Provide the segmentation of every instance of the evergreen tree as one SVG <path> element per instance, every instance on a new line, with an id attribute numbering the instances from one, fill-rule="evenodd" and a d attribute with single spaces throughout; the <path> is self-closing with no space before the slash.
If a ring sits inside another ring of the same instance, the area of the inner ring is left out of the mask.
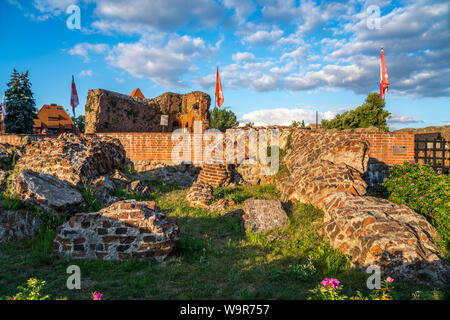
<path id="1" fill-rule="evenodd" d="M 227 129 L 237 126 L 238 124 L 236 115 L 230 110 L 222 109 L 217 108 L 219 107 L 215 107 L 210 113 L 210 122 L 211 128 L 214 128 L 219 130 L 224 131 Z"/>
<path id="2" fill-rule="evenodd" d="M 35 102 L 33 98 L 33 94 L 31 90 L 31 84 L 28 71 L 24 73 L 19 73 L 15 68 L 12 74 L 10 82 L 7 84 L 8 88 L 5 94 L 6 96 L 6 113 L 5 120 L 6 130 L 8 133 L 25 134 L 32 134 L 33 132 L 34 119 L 37 118 L 37 114 L 35 106 Z"/>
<path id="3" fill-rule="evenodd" d="M 326 129 L 341 129 L 366 128 L 372 126 L 376 127 L 384 131 L 389 131 L 386 120 L 390 118 L 390 113 L 384 109 L 385 104 L 385 100 L 380 98 L 378 93 L 370 93 L 366 99 L 364 104 L 353 110 L 345 112 L 336 116 L 335 119 L 329 120 L 322 120 L 322 127 Z"/>

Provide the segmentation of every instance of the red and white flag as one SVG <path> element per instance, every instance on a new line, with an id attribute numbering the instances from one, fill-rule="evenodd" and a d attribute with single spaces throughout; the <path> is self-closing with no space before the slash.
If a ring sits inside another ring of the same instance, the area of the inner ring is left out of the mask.
<path id="1" fill-rule="evenodd" d="M 224 98 L 221 83 L 218 68 L 217 66 L 216 81 L 216 85 L 215 92 L 216 102 L 219 107 L 221 107 L 224 101 Z"/>
<path id="2" fill-rule="evenodd" d="M 383 48 L 381 48 L 381 52 L 380 71 L 380 98 L 382 99 L 385 94 L 387 93 L 389 85 L 389 80 L 387 70 L 384 53 Z"/>
<path id="3" fill-rule="evenodd" d="M 5 117 L 6 113 L 6 104 L 5 97 L 5 93 L 4 93 L 1 106 L 2 110 L 3 119 Z"/>
<path id="4" fill-rule="evenodd" d="M 72 107 L 73 113 L 75 118 L 75 109 L 78 105 L 79 104 L 79 100 L 78 98 L 76 86 L 74 81 L 74 77 L 72 76 L 71 94 L 71 97 L 70 104 Z"/>

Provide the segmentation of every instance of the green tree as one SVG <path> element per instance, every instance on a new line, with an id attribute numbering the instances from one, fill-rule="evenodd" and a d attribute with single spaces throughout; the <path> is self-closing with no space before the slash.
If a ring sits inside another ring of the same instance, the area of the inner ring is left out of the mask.
<path id="1" fill-rule="evenodd" d="M 293 120 L 290 126 L 290 127 L 297 128 L 306 128 L 304 120 L 303 119 L 301 123 L 298 121 Z"/>
<path id="2" fill-rule="evenodd" d="M 370 93 L 365 100 L 364 104 L 353 110 L 338 114 L 333 120 L 322 120 L 322 127 L 325 129 L 341 129 L 366 128 L 372 126 L 376 127 L 384 131 L 389 131 L 386 120 L 390 118 L 390 113 L 384 109 L 385 104 L 385 100 L 380 98 L 378 93 Z"/>
<path id="3" fill-rule="evenodd" d="M 35 103 L 31 89 L 32 84 L 29 79 L 29 74 L 27 70 L 25 73 L 19 73 L 15 68 L 12 74 L 10 82 L 7 84 L 8 88 L 5 94 L 6 96 L 6 113 L 5 120 L 6 130 L 8 133 L 27 134 L 33 134 L 33 129 L 34 121 L 37 117 L 37 111 L 36 113 Z"/>
<path id="4" fill-rule="evenodd" d="M 85 131 L 85 116 L 81 115 L 77 117 L 71 117 L 72 120 L 76 126 L 80 131 L 82 133 L 86 132 Z"/>
<path id="5" fill-rule="evenodd" d="M 238 125 L 237 118 L 233 111 L 224 109 L 219 109 L 218 107 L 214 107 L 214 108 L 210 113 L 210 122 L 211 128 L 214 128 L 219 130 L 224 131 L 227 129 L 234 127 Z"/>

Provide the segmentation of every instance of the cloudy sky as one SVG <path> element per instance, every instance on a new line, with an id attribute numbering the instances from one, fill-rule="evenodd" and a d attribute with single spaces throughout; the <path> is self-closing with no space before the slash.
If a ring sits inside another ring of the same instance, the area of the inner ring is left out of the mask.
<path id="1" fill-rule="evenodd" d="M 201 90 L 214 95 L 215 69 L 219 67 L 225 99 L 224 107 L 234 111 L 242 123 L 253 122 L 260 124 L 289 124 L 294 120 L 314 122 L 316 109 L 322 118 L 331 118 L 337 113 L 354 108 L 363 103 L 368 93 L 379 91 L 379 72 L 380 46 L 384 48 L 391 86 L 387 98 L 387 108 L 392 114 L 391 129 L 450 124 L 450 18 L 449 1 L 418 0 L 399 1 L 381 0 L 319 1 L 303 0 L 32 0 L 0 0 L 0 92 L 4 91 L 13 68 L 23 71 L 29 69 L 38 108 L 47 103 L 58 103 L 69 109 L 71 76 L 75 75 L 80 101 L 76 114 L 83 114 L 88 89 L 103 88 L 127 94 L 138 86 L 146 97 L 155 97 L 166 91 L 185 92 Z M 72 4 L 80 9 L 80 29 L 68 28 L 74 24 Z"/>

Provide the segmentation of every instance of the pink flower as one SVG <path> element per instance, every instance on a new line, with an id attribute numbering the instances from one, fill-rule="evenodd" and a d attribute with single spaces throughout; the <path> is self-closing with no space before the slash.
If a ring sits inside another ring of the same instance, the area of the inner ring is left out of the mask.
<path id="1" fill-rule="evenodd" d="M 415 164 L 415 161 L 413 160 L 412 159 L 411 164 Z"/>
<path id="2" fill-rule="evenodd" d="M 321 283 L 322 286 L 329 288 L 330 284 L 331 285 L 333 289 L 338 289 L 340 283 L 338 279 L 330 278 L 325 278 Z"/>
<path id="3" fill-rule="evenodd" d="M 404 188 L 401 186 L 398 188 L 401 190 Z"/>
<path id="4" fill-rule="evenodd" d="M 100 299 L 104 296 L 103 295 L 102 293 L 94 293 L 93 296 L 93 300 L 102 300 Z"/>
<path id="5" fill-rule="evenodd" d="M 323 287 L 328 287 L 329 281 L 331 279 L 325 278 L 321 283 L 321 285 L 325 286 Z"/>
<path id="6" fill-rule="evenodd" d="M 402 177 L 405 177 L 405 175 L 402 175 Z"/>
<path id="7" fill-rule="evenodd" d="M 334 289 L 338 289 L 339 287 L 340 282 L 339 281 L 338 279 L 331 279 L 331 283 Z"/>
<path id="8" fill-rule="evenodd" d="M 390 277 L 387 277 L 386 281 L 390 282 L 391 283 L 395 282 L 394 281 L 394 279 Z"/>
<path id="9" fill-rule="evenodd" d="M 414 186 L 414 183 L 411 183 L 411 186 Z"/>
<path id="10" fill-rule="evenodd" d="M 425 197 L 423 196 L 419 196 L 420 199 L 423 199 Z"/>

